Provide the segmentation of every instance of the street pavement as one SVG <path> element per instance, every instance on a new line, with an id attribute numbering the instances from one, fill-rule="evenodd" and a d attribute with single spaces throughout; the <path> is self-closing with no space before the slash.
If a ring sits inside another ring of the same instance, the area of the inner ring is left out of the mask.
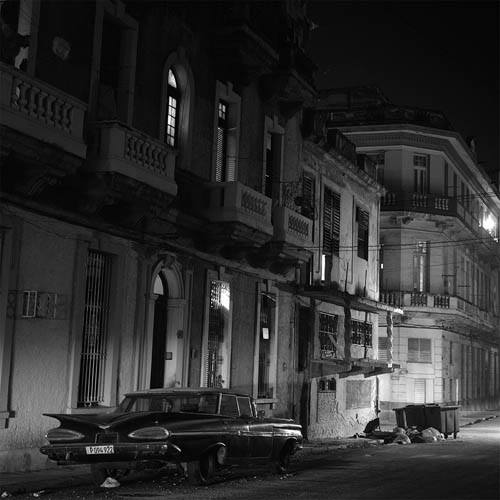
<path id="1" fill-rule="evenodd" d="M 48 489 L 53 490 L 91 484 L 92 480 L 89 467 L 85 465 L 77 466 L 59 466 L 55 466 L 45 470 L 8 473 L 0 473 L 0 498 L 7 498 L 11 495 L 23 493 L 31 493 L 33 497 L 43 496 L 43 491 Z M 355 436 L 337 439 L 327 439 L 310 441 L 305 443 L 300 455 L 317 454 L 344 448 L 366 447 L 383 444 L 383 440 L 377 439 L 368 439 Z M 471 425 L 500 416 L 500 409 L 493 411 L 460 412 L 460 428 Z M 395 426 L 395 421 L 381 421 L 381 431 L 391 431 Z"/>

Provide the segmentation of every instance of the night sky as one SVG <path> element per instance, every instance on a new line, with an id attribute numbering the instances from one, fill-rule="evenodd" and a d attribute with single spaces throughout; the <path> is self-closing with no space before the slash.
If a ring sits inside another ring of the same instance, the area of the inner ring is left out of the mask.
<path id="1" fill-rule="evenodd" d="M 318 89 L 354 86 L 376 85 L 395 104 L 405 105 L 442 111 L 463 138 L 475 136 L 479 161 L 486 170 L 494 171 L 499 169 L 499 1 L 384 1 L 378 0 L 366 1 L 308 0 L 308 15 L 317 26 L 311 33 L 308 52 L 319 68 L 316 81 Z"/>

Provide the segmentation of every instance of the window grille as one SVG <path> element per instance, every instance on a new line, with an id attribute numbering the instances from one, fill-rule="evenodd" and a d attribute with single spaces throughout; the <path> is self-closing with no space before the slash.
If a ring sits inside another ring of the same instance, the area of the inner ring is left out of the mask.
<path id="1" fill-rule="evenodd" d="M 168 96 L 167 113 L 166 136 L 166 143 L 172 147 L 176 147 L 178 124 L 178 112 L 179 98 L 177 82 L 175 75 L 171 69 L 168 72 L 167 95 Z"/>
<path id="2" fill-rule="evenodd" d="M 372 346 L 372 339 L 373 335 L 372 330 L 372 324 L 370 323 L 354 320 L 352 320 L 352 344 L 358 345 L 362 345 L 370 347 Z"/>
<path id="3" fill-rule="evenodd" d="M 340 240 L 340 195 L 325 186 L 324 191 L 323 224 L 323 249 L 325 253 L 330 253 L 339 256 Z"/>
<path id="4" fill-rule="evenodd" d="M 107 348 L 111 264 L 112 256 L 99 252 L 90 250 L 88 254 L 83 327 L 83 334 L 78 395 L 78 406 L 95 406 L 104 402 L 104 389 Z"/>
<path id="5" fill-rule="evenodd" d="M 431 339 L 409 338 L 408 341 L 408 362 L 431 363 Z"/>
<path id="6" fill-rule="evenodd" d="M 210 291 L 209 317 L 207 354 L 206 365 L 206 383 L 207 387 L 223 387 L 225 381 L 222 374 L 222 366 L 224 362 L 223 353 L 225 338 L 225 321 L 226 313 L 229 309 L 229 296 L 230 292 L 229 283 L 218 281 L 212 281 Z"/>
<path id="7" fill-rule="evenodd" d="M 368 260 L 368 248 L 369 226 L 369 216 L 368 212 L 361 209 L 358 206 L 356 209 L 356 217 L 358 232 L 358 249 L 357 253 L 359 257 L 365 260 Z"/>
<path id="8" fill-rule="evenodd" d="M 324 313 L 319 313 L 319 329 L 320 351 L 320 358 L 335 358 L 337 353 L 336 343 L 337 337 L 338 316 Z"/>
<path id="9" fill-rule="evenodd" d="M 270 372 L 272 348 L 272 341 L 274 337 L 274 327 L 276 300 L 275 294 L 261 293 L 260 318 L 259 356 L 258 379 L 258 387 L 257 389 L 259 398 L 268 398 L 272 397 L 272 390 L 270 378 Z"/>
<path id="10" fill-rule="evenodd" d="M 38 296 L 37 291 L 23 291 L 23 299 L 22 312 L 21 317 L 26 318 L 32 318 L 36 317 L 37 303 Z"/>

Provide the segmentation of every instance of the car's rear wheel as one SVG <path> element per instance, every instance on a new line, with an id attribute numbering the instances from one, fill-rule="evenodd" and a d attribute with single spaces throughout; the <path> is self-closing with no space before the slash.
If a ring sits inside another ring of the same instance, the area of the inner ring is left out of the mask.
<path id="1" fill-rule="evenodd" d="M 98 486 L 101 486 L 108 477 L 118 480 L 118 481 L 129 473 L 129 469 L 122 469 L 108 468 L 101 466 L 97 464 L 91 464 L 91 472 L 94 483 Z"/>
<path id="2" fill-rule="evenodd" d="M 274 463 L 274 468 L 275 472 L 280 473 L 285 473 L 289 470 L 290 461 L 293 449 L 293 445 L 289 443 L 283 446 L 278 455 Z"/>
<path id="3" fill-rule="evenodd" d="M 195 485 L 204 485 L 209 484 L 213 475 L 215 468 L 215 453 L 207 453 L 202 457 L 198 460 L 192 461 L 187 463 L 188 479 L 189 483 Z"/>

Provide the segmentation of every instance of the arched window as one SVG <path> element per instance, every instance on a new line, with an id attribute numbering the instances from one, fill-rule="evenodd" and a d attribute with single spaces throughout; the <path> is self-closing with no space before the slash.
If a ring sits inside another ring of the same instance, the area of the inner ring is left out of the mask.
<path id="1" fill-rule="evenodd" d="M 180 98 L 177 79 L 173 70 L 169 68 L 168 72 L 167 83 L 167 98 L 166 117 L 165 140 L 167 144 L 173 147 L 177 147 L 177 141 L 179 124 L 178 121 L 180 105 Z"/>

